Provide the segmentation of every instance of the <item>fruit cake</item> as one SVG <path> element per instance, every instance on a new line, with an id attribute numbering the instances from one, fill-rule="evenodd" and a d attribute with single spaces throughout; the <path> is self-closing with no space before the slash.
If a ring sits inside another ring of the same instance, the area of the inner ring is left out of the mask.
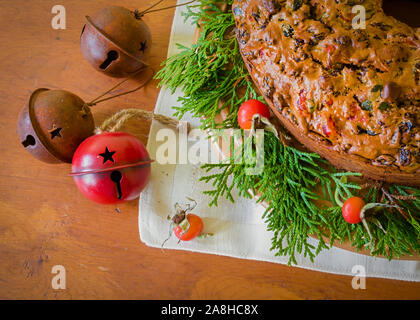
<path id="1" fill-rule="evenodd" d="M 386 181 L 416 185 L 420 184 L 420 89 L 419 85 L 420 71 L 420 28 L 413 28 L 384 13 L 381 0 L 235 0 L 232 7 L 236 25 L 236 35 L 242 57 L 254 82 L 281 123 L 302 143 L 310 150 L 319 153 L 337 167 L 362 173 L 367 177 Z M 365 29 L 356 18 L 358 11 L 352 8 L 361 4 L 365 10 Z"/>

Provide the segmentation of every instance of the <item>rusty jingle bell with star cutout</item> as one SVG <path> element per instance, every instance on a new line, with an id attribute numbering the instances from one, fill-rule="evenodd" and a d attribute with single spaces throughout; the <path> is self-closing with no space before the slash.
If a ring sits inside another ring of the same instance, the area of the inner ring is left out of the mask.
<path id="1" fill-rule="evenodd" d="M 151 34 L 149 28 L 138 13 L 119 6 L 110 6 L 104 8 L 99 11 L 92 17 L 86 16 L 86 23 L 82 30 L 80 41 L 81 50 L 83 55 L 90 64 L 96 69 L 110 76 L 117 77 L 126 77 L 136 72 L 147 65 L 145 61 L 150 50 L 151 44 Z"/>
<path id="2" fill-rule="evenodd" d="M 34 91 L 31 95 L 28 103 L 24 106 L 19 114 L 17 132 L 22 145 L 30 153 L 36 158 L 44 162 L 51 163 L 67 162 L 71 163 L 73 155 L 79 144 L 94 133 L 94 122 L 93 117 L 89 109 L 84 107 L 85 103 L 82 99 L 70 92 L 63 90 L 52 90 L 41 88 Z"/>
<path id="3" fill-rule="evenodd" d="M 150 163 L 154 161 L 150 159 L 146 148 L 137 138 L 130 134 L 123 132 L 104 132 L 92 136 L 83 141 L 75 152 L 72 163 L 72 171 L 71 175 L 82 194 L 91 200 L 103 204 L 114 204 L 132 200 L 137 198 L 148 182 L 150 177 L 151 168 Z"/>

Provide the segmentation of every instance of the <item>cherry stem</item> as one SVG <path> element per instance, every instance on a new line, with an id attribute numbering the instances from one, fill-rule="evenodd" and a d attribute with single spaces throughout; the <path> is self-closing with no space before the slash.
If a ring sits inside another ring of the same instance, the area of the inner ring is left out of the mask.
<path id="1" fill-rule="evenodd" d="M 251 134 L 254 136 L 255 136 L 256 128 L 262 124 L 265 126 L 263 126 L 264 130 L 268 131 L 272 133 L 279 139 L 278 131 L 277 130 L 273 124 L 268 119 L 264 117 L 259 114 L 254 114 L 252 118 Z"/>
<path id="2" fill-rule="evenodd" d="M 334 198 L 335 202 L 339 205 L 337 206 L 343 207 L 344 203 L 340 200 L 338 193 L 338 189 L 337 187 L 335 191 Z"/>
<path id="3" fill-rule="evenodd" d="M 392 208 L 396 208 L 399 209 L 400 207 L 394 204 L 374 203 L 367 203 L 362 209 L 360 215 L 361 220 L 363 224 L 363 225 L 367 231 L 370 238 L 369 241 L 369 247 L 372 247 L 372 242 L 373 238 L 368 225 L 366 219 L 365 215 L 366 211 L 376 207 Z M 382 226 L 379 221 L 380 220 L 376 220 L 379 224 L 381 229 L 386 233 L 386 231 Z"/>
<path id="4" fill-rule="evenodd" d="M 334 199 L 337 204 L 341 207 L 343 207 L 343 203 L 344 204 L 341 200 L 339 196 L 339 189 L 337 186 L 334 194 Z M 340 178 L 340 182 L 345 183 L 347 183 L 347 176 L 343 176 Z M 349 196 L 348 193 L 347 196 Z"/>
<path id="5" fill-rule="evenodd" d="M 192 207 L 190 203 L 189 202 L 186 209 L 184 210 L 186 211 L 190 211 L 194 209 L 197 205 L 197 204 L 196 200 L 193 199 L 189 197 L 185 197 L 190 201 L 194 203 L 193 204 Z"/>
<path id="6" fill-rule="evenodd" d="M 185 214 L 185 215 L 184 219 L 180 222 L 175 224 L 173 217 L 168 216 L 168 217 L 171 221 L 169 229 L 169 235 L 164 241 L 161 246 L 162 251 L 164 246 L 164 245 L 171 237 L 173 233 L 174 226 L 178 226 L 182 229 L 181 236 L 186 233 L 189 229 L 190 228 L 190 224 L 187 218 L 186 210 L 187 211 L 189 211 L 195 208 L 197 204 L 197 202 L 193 199 L 189 197 L 185 198 L 195 203 L 191 206 L 189 203 L 188 206 L 184 211 L 181 207 L 177 201 L 174 206 L 176 213 L 174 217 L 177 215 L 181 215 L 180 214 L 182 210 Z M 178 239 L 178 244 L 180 243 L 181 239 Z"/>
<path id="7" fill-rule="evenodd" d="M 173 223 L 171 222 L 169 230 L 169 234 L 167 238 L 165 239 L 161 245 L 161 248 L 163 252 L 163 248 L 166 242 L 170 239 L 172 235 Z"/>

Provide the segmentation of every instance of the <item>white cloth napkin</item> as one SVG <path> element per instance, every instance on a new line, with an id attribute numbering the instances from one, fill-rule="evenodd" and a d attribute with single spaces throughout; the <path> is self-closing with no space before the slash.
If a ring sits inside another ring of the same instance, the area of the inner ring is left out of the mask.
<path id="1" fill-rule="evenodd" d="M 200 169 L 200 165 L 182 164 L 160 164 L 156 162 L 152 164 L 152 176 L 147 188 L 141 193 L 139 207 L 139 223 L 140 239 L 147 245 L 153 247 L 160 247 L 168 235 L 169 223 L 166 216 L 174 214 L 174 204 L 178 201 L 181 205 L 189 202 L 186 197 L 194 198 L 198 204 L 194 212 L 202 217 L 205 225 L 204 232 L 210 232 L 215 233 L 213 237 L 178 243 L 177 239 L 173 236 L 165 245 L 165 249 L 174 249 L 208 253 L 246 259 L 259 260 L 287 264 L 288 257 L 275 257 L 274 252 L 270 251 L 272 233 L 266 230 L 266 226 L 261 217 L 264 211 L 262 207 L 251 200 L 235 197 L 235 204 L 223 199 L 219 202 L 218 207 L 208 207 L 209 197 L 203 195 L 202 191 L 211 189 L 211 186 L 197 180 L 206 173 Z M 298 267 L 325 272 L 348 275 L 356 275 L 355 266 L 363 266 L 367 277 L 377 277 L 413 281 L 420 281 L 420 261 L 396 260 L 389 261 L 382 258 L 376 258 L 333 247 L 320 253 L 313 263 L 302 255 L 297 254 Z M 183 7 L 178 7 L 175 12 L 168 52 L 169 57 L 177 52 L 176 42 L 187 46 L 192 44 L 195 27 L 183 21 L 181 14 Z M 172 106 L 179 105 L 177 98 L 181 95 L 180 91 L 173 95 L 166 88 L 162 88 L 158 98 L 154 112 L 169 116 L 173 114 Z M 156 141 L 157 131 L 164 127 L 154 120 L 151 127 L 147 147 L 152 158 L 156 159 L 156 150 L 163 142 Z M 199 125 L 198 119 L 192 119 L 187 113 L 185 120 L 191 123 L 193 127 Z M 312 240 L 315 245 L 318 240 Z"/>

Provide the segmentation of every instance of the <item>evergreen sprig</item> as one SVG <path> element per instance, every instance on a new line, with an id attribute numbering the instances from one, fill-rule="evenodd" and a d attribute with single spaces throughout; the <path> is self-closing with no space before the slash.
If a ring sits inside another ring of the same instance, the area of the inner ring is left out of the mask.
<path id="1" fill-rule="evenodd" d="M 202 118 L 202 128 L 223 128 L 236 126 L 236 112 L 239 105 L 250 98 L 257 98 L 257 94 L 248 78 L 246 68 L 241 59 L 236 39 L 233 32 L 234 28 L 234 19 L 232 13 L 223 11 L 216 5 L 224 1 L 210 0 L 203 0 L 199 6 L 199 10 L 192 10 L 188 7 L 187 11 L 184 15 L 186 19 L 190 19 L 201 31 L 198 41 L 190 48 L 177 44 L 180 53 L 168 58 L 164 63 L 164 68 L 159 71 L 156 76 L 166 87 L 171 89 L 173 94 L 177 88 L 183 90 L 183 96 L 179 100 L 181 106 L 174 106 L 175 116 L 181 118 L 189 111 L 193 116 Z M 225 107 L 229 109 L 229 116 L 221 123 L 216 123 L 214 119 Z M 241 96 L 237 92 L 242 92 Z"/>
<path id="2" fill-rule="evenodd" d="M 239 196 L 249 198 L 254 195 L 258 195 L 258 202 L 268 203 L 264 216 L 268 231 L 273 233 L 271 249 L 278 255 L 289 256 L 289 263 L 297 264 L 296 253 L 302 253 L 312 260 L 322 250 L 327 248 L 336 241 L 349 241 L 358 250 L 364 248 L 369 249 L 372 255 L 381 255 L 390 259 L 404 255 L 420 254 L 420 190 L 412 187 L 392 185 L 386 189 L 380 186 L 368 187 L 364 197 L 367 202 L 377 202 L 398 204 L 399 209 L 380 209 L 378 213 L 372 213 L 368 223 L 372 240 L 362 224 L 348 224 L 343 219 L 338 199 L 347 199 L 360 191 L 362 187 L 359 183 L 349 182 L 347 178 L 358 177 L 358 173 L 338 172 L 317 154 L 305 152 L 284 145 L 272 133 L 266 132 L 264 142 L 264 171 L 258 175 L 247 175 L 244 170 L 251 164 L 229 161 L 218 164 L 207 164 L 203 166 L 208 174 L 200 179 L 211 184 L 214 190 L 205 191 L 211 198 L 209 205 L 216 205 L 222 196 L 234 202 L 232 190 L 237 189 Z M 240 54 L 233 30 L 235 26 L 233 15 L 230 10 L 224 11 L 220 9 L 220 5 L 227 2 L 218 0 L 203 0 L 192 10 L 188 7 L 185 17 L 202 30 L 198 42 L 190 47 L 178 46 L 180 52 L 166 60 L 157 75 L 162 84 L 174 91 L 181 88 L 184 97 L 179 98 L 180 106 L 174 106 L 176 116 L 180 118 L 188 112 L 201 119 L 203 128 L 224 128 L 237 127 L 237 111 L 241 103 L 251 98 L 262 99 L 255 90 Z M 222 123 L 216 123 L 215 118 L 223 109 L 227 109 L 227 116 Z M 319 239 L 317 247 L 312 246 L 309 236 L 313 235 Z M 230 0 L 228 6 L 234 1 Z"/>

